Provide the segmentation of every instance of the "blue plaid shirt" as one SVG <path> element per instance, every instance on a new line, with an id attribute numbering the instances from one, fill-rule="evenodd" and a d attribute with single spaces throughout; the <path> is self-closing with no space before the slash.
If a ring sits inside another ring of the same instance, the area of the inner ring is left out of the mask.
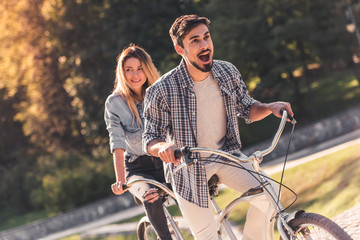
<path id="1" fill-rule="evenodd" d="M 164 75 L 149 88 L 148 88 L 145 96 L 144 105 L 145 130 L 143 136 L 143 145 L 145 152 L 150 142 L 156 139 L 161 139 L 165 141 L 174 143 L 177 147 L 182 147 L 186 146 L 193 147 L 197 147 L 197 121 L 196 94 L 192 91 L 193 81 L 186 68 L 184 60 L 183 59 L 179 66 Z M 247 122 L 251 122 L 249 115 L 250 107 L 256 101 L 248 95 L 248 92 L 240 74 L 236 67 L 229 62 L 214 60 L 212 71 L 214 76 L 220 87 L 221 94 L 225 104 L 227 124 L 225 142 L 221 149 L 228 152 L 232 153 L 241 149 L 241 144 L 238 126 L 238 117 L 244 118 Z M 201 207 L 208 207 L 208 188 L 206 174 L 203 164 L 199 161 L 187 168 L 183 168 L 173 175 L 174 163 L 167 163 L 165 167 L 165 173 L 167 181 L 171 182 L 175 191 L 186 200 L 195 204 Z"/>

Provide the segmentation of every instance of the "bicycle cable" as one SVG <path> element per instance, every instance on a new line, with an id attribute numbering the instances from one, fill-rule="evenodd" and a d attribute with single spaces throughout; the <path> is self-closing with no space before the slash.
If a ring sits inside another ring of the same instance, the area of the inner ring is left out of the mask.
<path id="1" fill-rule="evenodd" d="M 283 179 L 285 170 L 285 168 L 287 161 L 288 156 L 291 142 L 295 126 L 295 124 L 293 124 L 292 127 L 292 131 L 291 131 L 288 144 L 285 156 L 285 158 L 282 171 L 280 182 L 278 197 L 277 202 L 277 206 L 280 200 L 280 196 Z"/>

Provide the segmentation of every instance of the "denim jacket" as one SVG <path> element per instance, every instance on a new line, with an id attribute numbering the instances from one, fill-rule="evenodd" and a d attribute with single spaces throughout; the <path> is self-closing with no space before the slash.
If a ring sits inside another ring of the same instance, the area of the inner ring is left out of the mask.
<path id="1" fill-rule="evenodd" d="M 109 138 L 110 150 L 112 154 L 115 149 L 120 148 L 125 150 L 125 156 L 129 157 L 129 162 L 133 162 L 137 158 L 142 155 L 146 155 L 142 148 L 142 135 L 144 130 L 143 107 L 142 103 L 138 103 L 136 104 L 140 117 L 141 117 L 142 127 L 137 124 L 135 116 L 131 112 L 125 99 L 117 92 L 114 92 L 110 95 L 109 95 L 105 103 L 104 117 L 107 129 L 109 133 Z"/>

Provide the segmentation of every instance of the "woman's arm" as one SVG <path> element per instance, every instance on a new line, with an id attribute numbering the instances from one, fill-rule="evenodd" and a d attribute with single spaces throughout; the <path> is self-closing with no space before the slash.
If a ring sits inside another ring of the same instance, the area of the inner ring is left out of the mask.
<path id="1" fill-rule="evenodd" d="M 111 188 L 114 194 L 119 195 L 123 194 L 124 192 L 121 185 L 125 183 L 125 170 L 124 155 L 124 151 L 126 150 L 119 148 L 116 149 L 114 149 L 113 154 L 114 171 L 115 171 L 116 182 L 111 185 Z"/>

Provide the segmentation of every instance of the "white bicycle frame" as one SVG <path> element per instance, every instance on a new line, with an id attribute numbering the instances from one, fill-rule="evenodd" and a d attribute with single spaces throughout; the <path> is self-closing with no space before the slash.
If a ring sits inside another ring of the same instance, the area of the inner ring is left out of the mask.
<path id="1" fill-rule="evenodd" d="M 218 206 L 212 196 L 211 200 L 213 207 L 217 214 L 216 222 L 219 229 L 223 226 L 231 240 L 236 240 L 235 235 L 231 229 L 230 223 L 226 219 L 229 214 L 234 210 L 237 205 L 243 202 L 250 202 L 251 199 L 259 195 L 264 194 L 270 195 L 272 209 L 275 209 L 278 214 L 277 226 L 281 237 L 285 240 L 290 240 L 284 229 L 285 228 L 288 233 L 293 234 L 293 230 L 289 227 L 288 222 L 295 218 L 296 214 L 303 212 L 303 210 L 298 210 L 292 213 L 286 213 L 280 201 L 277 202 L 278 196 L 274 189 L 265 177 L 265 174 L 259 165 L 262 161 L 264 156 L 272 152 L 276 146 L 279 140 L 285 126 L 287 118 L 287 112 L 283 110 L 281 121 L 278 129 L 270 146 L 266 149 L 262 151 L 257 151 L 248 157 L 246 156 L 237 157 L 223 151 L 207 148 L 193 147 L 195 148 L 189 148 L 189 152 L 208 153 L 222 156 L 235 162 L 244 163 L 252 161 L 255 170 L 261 182 L 261 189 L 263 189 L 260 193 L 250 190 L 244 193 L 239 197 L 235 199 L 222 210 Z M 175 194 L 166 186 L 156 181 L 149 179 L 137 179 L 125 184 L 129 187 L 136 182 L 148 182 L 160 188 L 173 198 L 176 199 Z M 172 217 L 164 205 L 163 204 L 164 211 L 178 238 L 179 239 L 183 239 L 180 231 Z M 180 168 L 185 167 L 189 164 L 182 163 L 173 171 L 178 171 Z M 292 119 L 292 124 L 296 123 L 295 119 Z"/>

